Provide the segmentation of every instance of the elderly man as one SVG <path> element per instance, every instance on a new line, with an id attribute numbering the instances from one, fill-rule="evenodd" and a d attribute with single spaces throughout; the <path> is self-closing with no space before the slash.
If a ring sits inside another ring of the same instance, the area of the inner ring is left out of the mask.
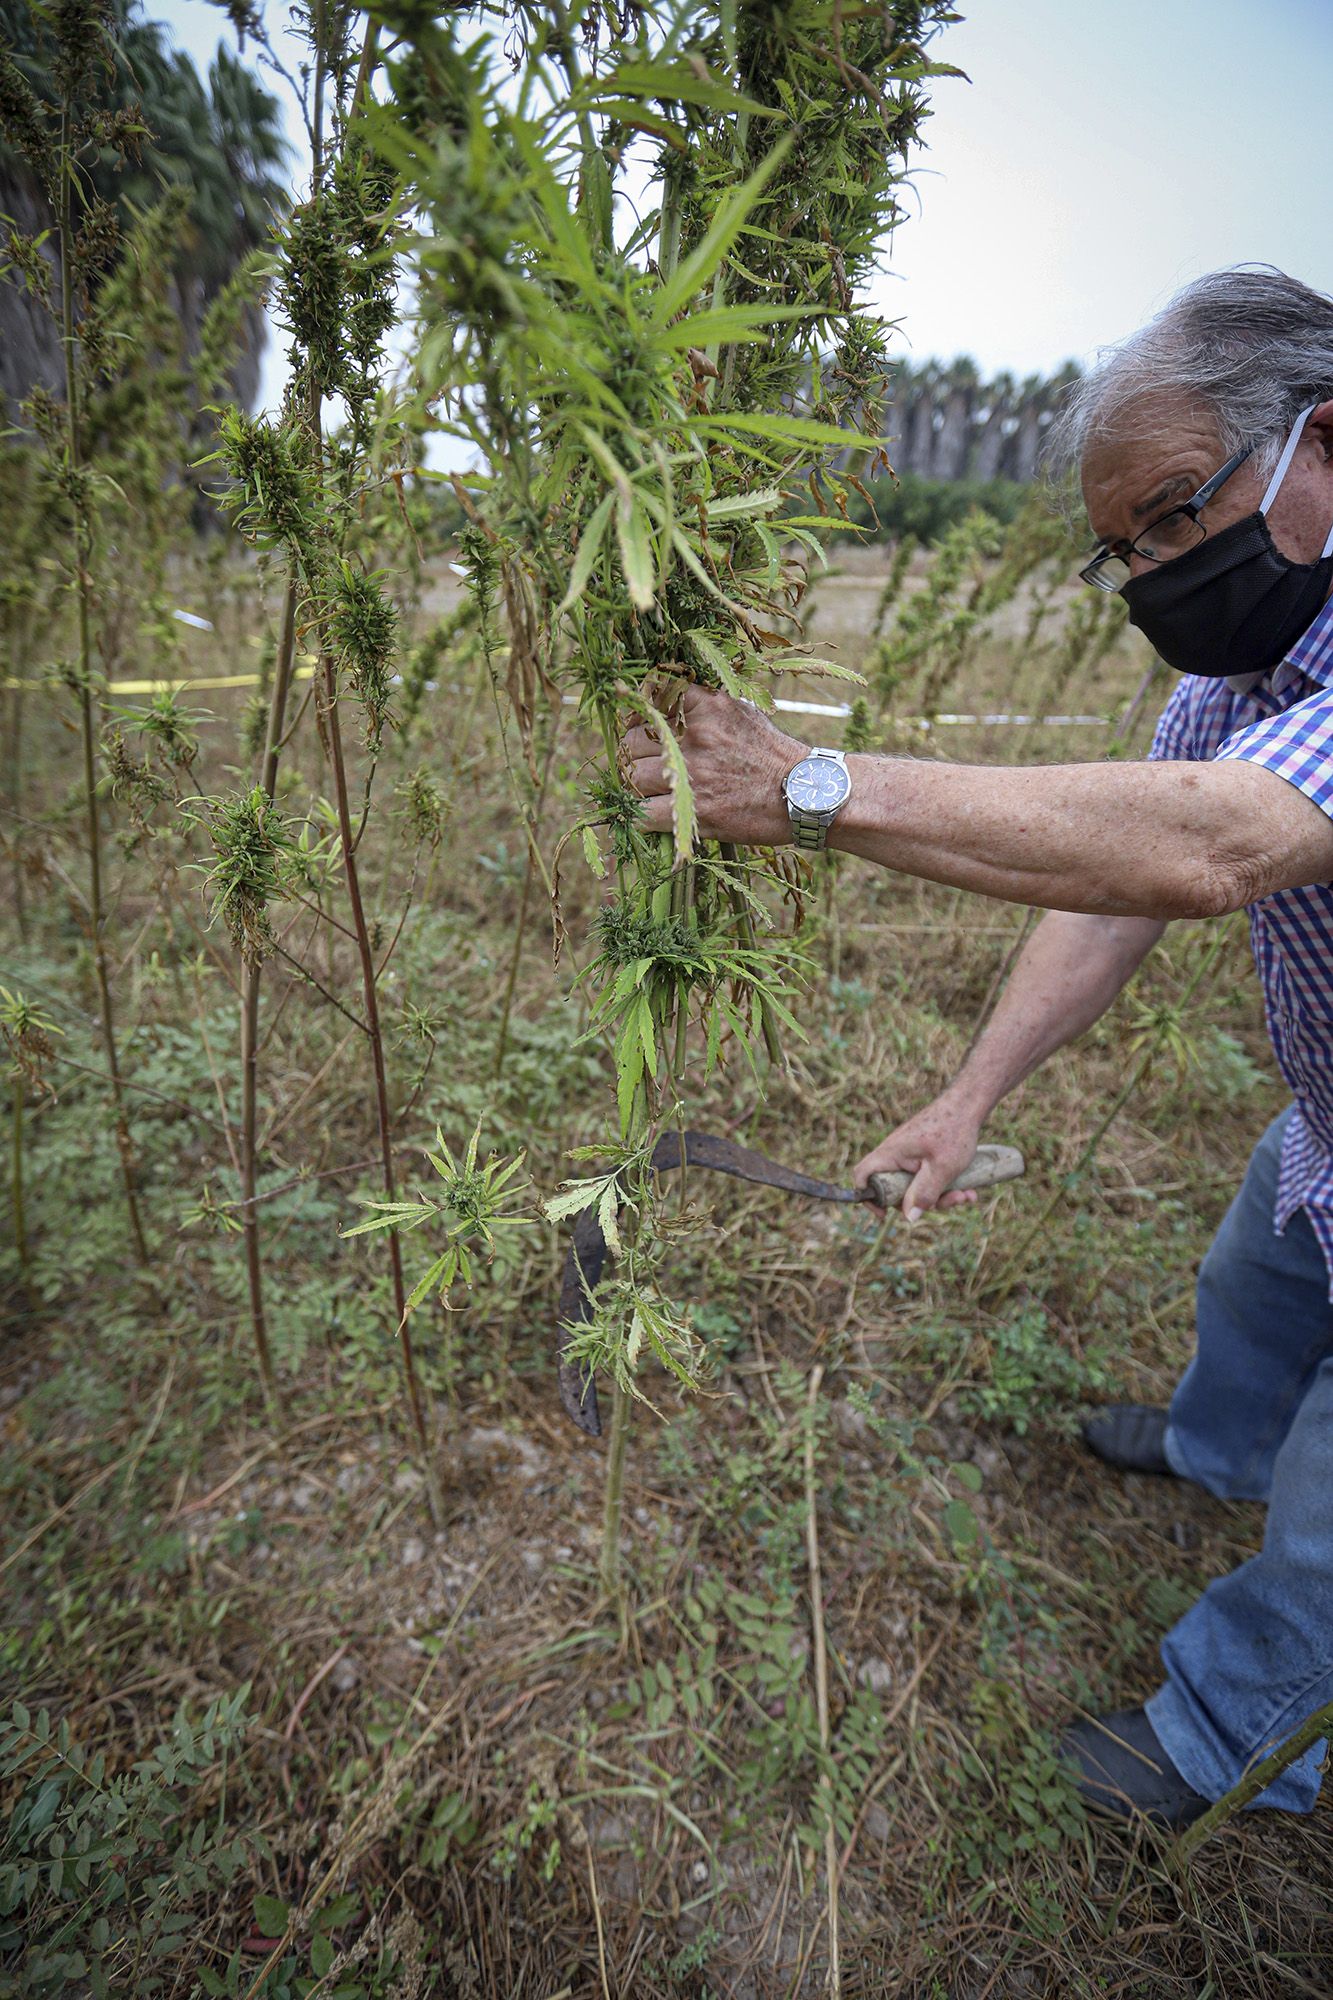
<path id="1" fill-rule="evenodd" d="M 686 696 L 682 740 L 704 836 L 756 844 L 830 845 L 896 870 L 1046 910 L 977 1046 L 943 1093 L 869 1152 L 856 1172 L 909 1169 L 908 1216 L 964 1198 L 944 1195 L 999 1100 L 1105 1012 L 1173 918 L 1215 919 L 1246 907 L 1274 1048 L 1295 1102 L 1264 1135 L 1198 1276 L 1196 1353 L 1167 1410 L 1123 1404 L 1098 1413 L 1084 1430 L 1089 1447 L 1112 1465 L 1190 1480 L 1216 1495 L 1268 1502 L 1263 1552 L 1211 1586 L 1162 1642 L 1165 1683 L 1143 1706 L 1075 1726 L 1064 1745 L 1086 1799 L 1106 1810 L 1185 1826 L 1333 1695 L 1333 648 L 1333 302 L 1274 270 L 1233 270 L 1201 279 L 1082 380 L 1060 425 L 1100 547 L 1081 575 L 1090 586 L 1123 594 L 1130 619 L 1180 675 L 1146 763 L 986 769 L 814 751 L 784 735 L 751 706 L 702 690 Z M 651 733 L 635 728 L 625 740 L 650 827 L 669 826 L 668 778 Z M 1291 1764 L 1255 1803 L 1301 1813 L 1315 1804 L 1323 1745 Z"/>

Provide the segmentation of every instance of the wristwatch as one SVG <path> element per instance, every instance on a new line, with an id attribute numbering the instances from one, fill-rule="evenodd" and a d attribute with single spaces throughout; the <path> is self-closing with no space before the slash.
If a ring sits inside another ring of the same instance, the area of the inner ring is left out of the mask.
<path id="1" fill-rule="evenodd" d="M 851 781 L 843 751 L 817 747 L 794 766 L 784 779 L 783 792 L 797 848 L 809 851 L 823 850 L 826 845 L 828 829 L 851 795 Z"/>

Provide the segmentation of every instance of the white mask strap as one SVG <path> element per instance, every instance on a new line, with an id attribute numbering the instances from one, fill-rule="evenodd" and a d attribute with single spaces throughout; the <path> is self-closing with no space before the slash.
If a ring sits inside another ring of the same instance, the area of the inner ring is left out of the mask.
<path id="1" fill-rule="evenodd" d="M 1302 412 L 1293 426 L 1268 486 L 1260 503 L 1258 512 L 1265 517 L 1282 483 L 1301 438 L 1306 420 L 1317 405 L 1310 405 Z"/>

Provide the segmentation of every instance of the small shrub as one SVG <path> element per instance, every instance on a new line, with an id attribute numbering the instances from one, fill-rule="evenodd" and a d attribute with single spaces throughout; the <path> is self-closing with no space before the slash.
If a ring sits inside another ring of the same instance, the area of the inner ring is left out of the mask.
<path id="1" fill-rule="evenodd" d="M 215 1812 L 203 1818 L 201 1792 L 245 1737 L 248 1689 L 243 1687 L 193 1721 L 182 1706 L 166 1736 L 128 1770 L 112 1776 L 103 1753 L 89 1753 L 76 1740 L 68 1723 L 42 1711 L 35 1717 L 17 1701 L 0 1727 L 0 1780 L 9 1806 L 0 1856 L 0 1968 L 0 1990 L 16 1997 L 56 1995 L 85 1979 L 94 1998 L 132 1992 L 141 2000 L 173 1989 L 178 1964 L 193 1947 L 200 1903 L 229 1884 L 253 1857 L 250 1838 L 231 1834 Z"/>

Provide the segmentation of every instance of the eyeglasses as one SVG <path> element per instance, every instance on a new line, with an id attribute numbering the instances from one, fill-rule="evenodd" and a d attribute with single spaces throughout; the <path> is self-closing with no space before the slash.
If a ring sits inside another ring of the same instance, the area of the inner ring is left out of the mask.
<path id="1" fill-rule="evenodd" d="M 1130 557 L 1136 554 L 1150 562 L 1165 563 L 1186 552 L 1204 538 L 1206 531 L 1198 516 L 1253 451 L 1253 445 L 1239 450 L 1187 500 L 1161 516 L 1122 551 L 1103 547 L 1079 573 L 1080 580 L 1105 593 L 1118 592 L 1132 575 Z"/>

